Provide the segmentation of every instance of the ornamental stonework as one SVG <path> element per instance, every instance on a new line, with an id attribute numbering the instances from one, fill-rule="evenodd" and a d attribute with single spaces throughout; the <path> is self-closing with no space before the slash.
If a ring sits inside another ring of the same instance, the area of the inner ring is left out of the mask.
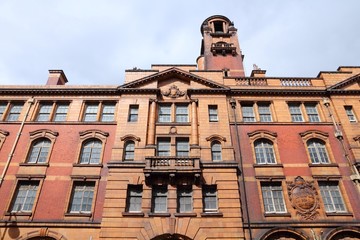
<path id="1" fill-rule="evenodd" d="M 165 91 L 162 91 L 162 94 L 167 97 L 174 98 L 176 98 L 181 97 L 185 95 L 185 92 L 184 91 L 180 91 L 178 87 L 176 85 L 172 85 L 169 89 L 170 90 Z"/>
<path id="2" fill-rule="evenodd" d="M 316 190 L 312 182 L 305 181 L 302 177 L 298 176 L 294 180 L 293 182 L 287 182 L 288 188 L 289 199 L 294 209 L 296 209 L 296 213 L 304 219 L 307 220 L 312 220 L 316 218 L 319 214 L 317 210 L 319 207 L 319 198 Z"/>

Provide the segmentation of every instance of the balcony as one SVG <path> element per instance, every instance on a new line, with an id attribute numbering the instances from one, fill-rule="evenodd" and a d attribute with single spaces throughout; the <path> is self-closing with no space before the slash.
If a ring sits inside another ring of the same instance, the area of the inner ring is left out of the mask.
<path id="1" fill-rule="evenodd" d="M 243 86 L 267 86 L 267 79 L 265 78 L 235 78 L 236 85 Z"/>
<path id="2" fill-rule="evenodd" d="M 211 53 L 212 51 L 213 55 L 222 54 L 222 55 L 231 54 L 234 56 L 236 55 L 236 47 L 231 43 L 219 42 L 217 43 L 213 43 L 211 47 Z"/>
<path id="3" fill-rule="evenodd" d="M 149 177 L 150 175 L 165 174 L 169 174 L 171 178 L 173 175 L 189 174 L 195 174 L 196 176 L 201 173 L 200 166 L 200 157 L 167 157 L 169 156 L 163 157 L 156 156 L 152 157 L 145 157 L 146 165 L 144 171 L 146 177 Z"/>

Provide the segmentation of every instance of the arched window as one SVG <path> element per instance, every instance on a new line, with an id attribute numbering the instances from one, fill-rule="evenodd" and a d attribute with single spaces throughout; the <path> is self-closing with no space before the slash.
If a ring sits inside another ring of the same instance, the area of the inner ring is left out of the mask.
<path id="1" fill-rule="evenodd" d="M 254 145 L 255 150 L 256 162 L 258 164 L 272 164 L 276 163 L 275 158 L 273 144 L 270 140 L 264 139 L 260 139 L 256 141 L 255 140 Z"/>
<path id="2" fill-rule="evenodd" d="M 325 143 L 324 141 L 317 139 L 311 139 L 307 141 L 307 146 L 310 156 L 311 161 L 314 165 L 315 164 L 329 163 L 329 158 L 326 150 Z"/>
<path id="3" fill-rule="evenodd" d="M 49 139 L 45 138 L 42 138 L 33 142 L 28 155 L 27 162 L 28 163 L 44 163 L 46 162 L 48 157 L 49 151 L 51 145 L 51 141 Z"/>
<path id="4" fill-rule="evenodd" d="M 134 155 L 135 145 L 134 141 L 130 140 L 125 143 L 124 151 L 124 155 L 123 160 L 126 161 L 130 161 L 134 160 Z"/>
<path id="5" fill-rule="evenodd" d="M 102 143 L 100 140 L 96 139 L 90 139 L 83 143 L 81 151 L 80 160 L 80 164 L 98 164 L 100 163 L 100 159 L 102 148 Z"/>
<path id="6" fill-rule="evenodd" d="M 211 145 L 211 150 L 212 160 L 215 161 L 221 161 L 222 159 L 222 150 L 221 143 L 218 141 L 213 141 Z"/>

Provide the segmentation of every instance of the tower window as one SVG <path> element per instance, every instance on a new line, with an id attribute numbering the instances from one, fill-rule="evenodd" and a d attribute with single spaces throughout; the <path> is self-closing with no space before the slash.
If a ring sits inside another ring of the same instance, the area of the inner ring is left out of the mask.
<path id="1" fill-rule="evenodd" d="M 221 21 L 214 21 L 214 28 L 215 32 L 221 32 L 223 33 L 224 31 L 223 26 L 223 22 Z"/>

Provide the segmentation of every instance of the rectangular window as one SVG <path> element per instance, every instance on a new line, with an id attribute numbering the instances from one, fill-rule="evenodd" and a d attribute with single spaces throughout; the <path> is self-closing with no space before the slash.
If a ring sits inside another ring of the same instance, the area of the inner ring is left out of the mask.
<path id="1" fill-rule="evenodd" d="M 218 112 L 217 105 L 210 105 L 208 106 L 209 120 L 211 122 L 218 122 Z"/>
<path id="2" fill-rule="evenodd" d="M 258 106 L 258 110 L 259 114 L 260 122 L 272 122 L 271 110 L 270 109 L 270 104 L 266 103 L 259 103 Z"/>
<path id="3" fill-rule="evenodd" d="M 286 211 L 285 204 L 283 196 L 283 192 L 282 190 L 281 183 L 270 183 L 272 184 L 267 183 L 261 185 L 265 213 L 285 213 Z"/>
<path id="4" fill-rule="evenodd" d="M 152 212 L 157 213 L 166 213 L 167 211 L 167 188 L 165 187 L 153 187 L 152 192 Z"/>
<path id="5" fill-rule="evenodd" d="M 217 212 L 218 210 L 217 188 L 216 186 L 217 185 L 204 185 L 202 186 L 203 204 L 203 211 L 206 212 Z"/>
<path id="6" fill-rule="evenodd" d="M 306 113 L 308 117 L 310 123 L 311 122 L 320 122 L 320 120 L 319 115 L 317 111 L 317 107 L 315 103 L 305 103 L 304 106 L 305 104 Z"/>
<path id="7" fill-rule="evenodd" d="M 158 116 L 159 116 L 158 121 L 161 122 L 171 122 L 171 105 L 159 105 Z"/>
<path id="8" fill-rule="evenodd" d="M 138 112 L 139 106 L 137 105 L 130 105 L 129 109 L 128 122 L 137 122 L 138 120 Z"/>
<path id="9" fill-rule="evenodd" d="M 188 117 L 188 106 L 184 105 L 176 105 L 176 122 L 189 122 Z"/>
<path id="10" fill-rule="evenodd" d="M 242 105 L 241 108 L 242 112 L 243 122 L 255 122 L 256 119 L 255 118 L 254 110 L 253 105 Z"/>
<path id="11" fill-rule="evenodd" d="M 349 121 L 353 123 L 353 122 L 357 122 L 357 120 L 353 111 L 353 110 L 352 106 L 344 106 L 347 116 L 349 120 Z"/>
<path id="12" fill-rule="evenodd" d="M 129 212 L 141 212 L 142 206 L 141 208 L 142 200 L 142 192 L 143 190 L 142 185 L 128 185 L 127 198 L 127 204 L 126 211 Z"/>
<path id="13" fill-rule="evenodd" d="M 95 182 L 75 182 L 73 187 L 71 200 L 69 210 L 70 213 L 91 213 L 94 194 Z"/>
<path id="14" fill-rule="evenodd" d="M 41 104 L 40 107 L 37 117 L 36 121 L 49 121 L 50 119 L 50 115 L 52 110 L 53 104 Z"/>
<path id="15" fill-rule="evenodd" d="M 33 206 L 36 196 L 39 184 L 39 181 L 19 181 L 14 197 L 12 206 L 11 207 L 11 212 L 31 212 L 33 207 Z"/>
<path id="16" fill-rule="evenodd" d="M 69 105 L 67 104 L 58 104 L 58 105 L 54 107 L 56 107 L 54 115 L 53 121 L 57 122 L 66 121 L 67 114 Z"/>
<path id="17" fill-rule="evenodd" d="M 115 110 L 115 106 L 114 104 L 106 103 L 107 104 L 103 104 L 102 108 L 101 119 L 102 122 L 110 122 L 114 121 Z"/>
<path id="18" fill-rule="evenodd" d="M 170 138 L 160 138 L 158 139 L 157 152 L 157 156 L 170 156 L 171 152 L 170 150 L 171 150 Z"/>
<path id="19" fill-rule="evenodd" d="M 178 187 L 177 192 L 178 210 L 179 214 L 180 213 L 192 212 L 193 210 L 192 202 L 193 202 L 192 194 L 192 190 L 191 187 L 184 187 L 180 186 L 182 187 Z"/>
<path id="20" fill-rule="evenodd" d="M 181 157 L 188 157 L 189 155 L 189 140 L 185 138 L 177 138 L 176 141 L 176 156 Z"/>
<path id="21" fill-rule="evenodd" d="M 115 109 L 115 103 L 105 103 L 99 102 L 101 103 L 86 103 L 84 110 L 83 119 L 83 121 L 88 122 L 93 122 L 97 121 L 108 122 L 114 121 Z"/>
<path id="22" fill-rule="evenodd" d="M 7 117 L 7 121 L 18 121 L 18 119 L 20 115 L 23 105 L 24 104 L 16 103 L 15 104 L 11 104 L 10 106 L 10 110 Z"/>
<path id="23" fill-rule="evenodd" d="M 7 103 L 0 102 L 0 121 L 2 121 L 2 119 L 6 110 L 7 106 Z"/>
<path id="24" fill-rule="evenodd" d="M 300 106 L 302 105 L 295 103 L 291 103 L 290 105 L 289 103 L 289 108 L 291 116 L 292 122 L 303 122 L 303 118 Z"/>
<path id="25" fill-rule="evenodd" d="M 346 212 L 346 210 L 342 196 L 337 182 L 319 182 L 320 191 L 325 208 L 326 213 Z"/>

